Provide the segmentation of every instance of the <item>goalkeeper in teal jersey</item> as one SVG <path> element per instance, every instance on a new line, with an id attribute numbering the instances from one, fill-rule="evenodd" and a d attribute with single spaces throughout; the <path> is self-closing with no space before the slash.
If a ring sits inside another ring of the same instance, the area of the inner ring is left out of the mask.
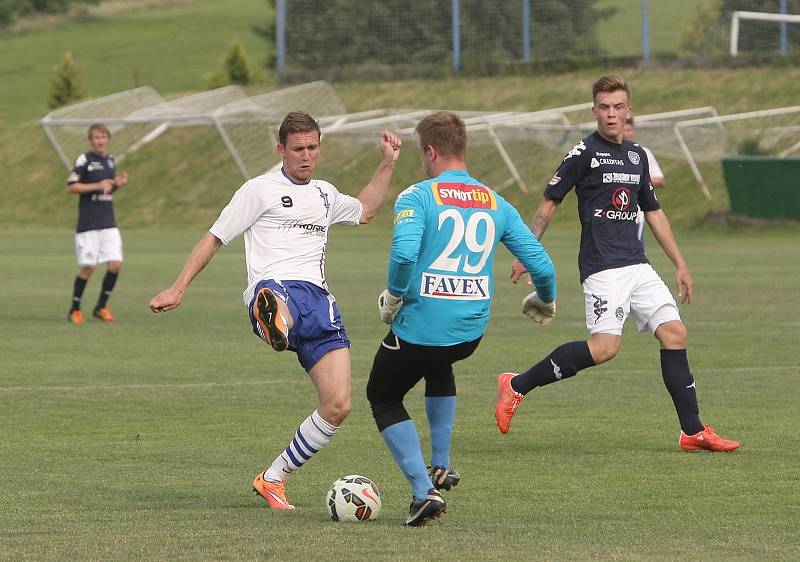
<path id="1" fill-rule="evenodd" d="M 395 223 L 386 289 L 380 295 L 378 305 L 382 320 L 392 326 L 376 354 L 366 389 L 378 430 L 414 491 L 407 525 L 417 526 L 445 512 L 445 502 L 438 490 L 449 490 L 460 481 L 460 475 L 450 467 L 449 451 L 456 406 L 456 390 L 452 364 L 473 354 L 487 326 L 494 287 L 493 261 L 497 243 L 502 242 L 530 271 L 537 290 L 523 300 L 523 312 L 544 325 L 555 315 L 556 279 L 551 259 L 513 206 L 466 171 L 466 129 L 462 120 L 451 112 L 437 112 L 423 119 L 415 128 L 420 140 L 420 155 L 428 180 L 412 185 L 398 196 L 395 206 Z M 402 402 L 407 392 L 425 378 L 425 405 L 431 437 L 431 471 L 427 471 L 416 430 Z"/>

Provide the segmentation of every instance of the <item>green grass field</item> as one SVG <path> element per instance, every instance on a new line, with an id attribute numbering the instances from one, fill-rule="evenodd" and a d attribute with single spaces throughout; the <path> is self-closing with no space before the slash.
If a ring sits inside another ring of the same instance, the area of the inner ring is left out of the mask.
<path id="1" fill-rule="evenodd" d="M 73 235 L 76 201 L 64 191 L 65 172 L 38 126 L 53 65 L 71 48 L 86 69 L 88 89 L 94 97 L 133 87 L 135 75 L 168 97 L 199 90 L 231 40 L 239 39 L 258 63 L 268 52 L 251 27 L 265 21 L 270 4 L 263 0 L 178 0 L 165 7 L 133 10 L 0 38 L 0 157 L 5 173 L 0 210 L 0 423 L 0 560 L 345 560 L 797 560 L 800 551 L 799 384 L 797 341 L 800 238 L 796 224 L 754 229 L 704 221 L 708 213 L 727 210 L 727 199 L 717 171 L 711 204 L 702 200 L 684 161 L 662 161 L 670 187 L 658 194 L 672 221 L 695 280 L 695 303 L 683 308 L 704 420 L 744 445 L 732 455 L 684 454 L 677 447 L 677 421 L 661 379 L 656 341 L 629 328 L 615 361 L 531 394 L 521 407 L 509 435 L 501 436 L 494 425 L 495 375 L 505 370 L 522 370 L 560 343 L 584 338 L 582 297 L 576 271 L 577 223 L 571 197 L 544 238 L 559 273 L 559 316 L 547 329 L 538 329 L 517 311 L 527 288 L 504 282 L 511 256 L 498 256 L 499 288 L 489 329 L 476 355 L 456 367 L 460 401 L 452 458 L 463 479 L 447 496 L 449 511 L 441 521 L 422 529 L 403 528 L 411 492 L 377 434 L 364 393 L 371 360 L 384 331 L 373 302 L 384 284 L 391 218 L 386 208 L 366 229 L 334 229 L 329 250 L 328 278 L 352 340 L 353 412 L 335 441 L 288 482 L 288 492 L 299 511 L 273 514 L 250 490 L 251 479 L 283 449 L 299 423 L 315 407 L 312 386 L 291 353 L 269 353 L 252 334 L 240 296 L 245 280 L 241 242 L 223 250 L 196 281 L 180 309 L 155 317 L 146 307 L 151 296 L 171 283 L 190 250 L 241 181 L 217 137 L 205 130 L 176 128 L 124 161 L 132 182 L 114 199 L 125 242 L 126 264 L 111 303 L 117 324 L 68 325 L 66 315 L 74 274 Z M 594 68 L 561 74 L 335 84 L 348 111 L 393 107 L 442 107 L 455 110 L 534 110 L 587 101 L 593 80 L 603 73 L 622 73 L 631 83 L 636 114 L 711 105 L 724 114 L 797 104 L 798 67 L 731 69 Z M 336 477 L 363 472 L 381 486 L 384 504 L 380 519 L 362 526 L 327 521 L 322 497 Z M 624 8 L 598 28 L 602 44 L 620 54 L 638 53 L 641 38 L 618 30 L 638 28 L 638 0 L 604 0 L 602 6 Z M 698 0 L 651 2 L 653 55 L 676 43 L 680 22 Z M 365 167 L 346 171 L 323 156 L 320 171 L 350 194 L 363 185 Z M 420 176 L 414 147 L 406 147 L 391 188 L 395 193 Z M 416 388 L 406 401 L 427 444 L 421 390 Z M 511 190 L 504 194 L 529 217 L 540 197 Z M 651 258 L 668 283 L 673 270 L 650 239 Z M 103 273 L 97 273 L 86 290 L 84 312 L 93 305 Z M 535 154 L 546 169 L 543 186 L 559 156 Z"/>
<path id="2" fill-rule="evenodd" d="M 147 310 L 148 298 L 171 282 L 202 229 L 182 232 L 125 231 L 126 265 L 111 302 L 117 324 L 68 325 L 65 319 L 73 275 L 72 234 L 67 231 L 4 231 L 0 241 L 4 303 L 0 331 L 1 475 L 0 560 L 252 559 L 453 560 L 793 560 L 798 553 L 798 398 L 796 277 L 800 276 L 797 236 L 794 232 L 705 230 L 679 236 L 695 280 L 695 303 L 683 307 L 704 420 L 744 444 L 733 454 L 686 454 L 677 449 L 677 421 L 660 376 L 656 341 L 629 328 L 616 360 L 531 394 L 522 405 L 507 437 L 497 432 L 492 415 L 497 372 L 523 369 L 560 342 L 585 338 L 575 262 L 576 233 L 558 216 L 545 240 L 560 276 L 559 318 L 546 329 L 538 329 L 517 311 L 526 287 L 503 282 L 511 259 L 504 251 L 497 261 L 499 287 L 489 331 L 474 357 L 456 366 L 459 406 L 451 461 L 463 476 L 461 485 L 447 494 L 449 510 L 442 520 L 422 529 L 402 528 L 411 492 L 377 435 L 364 394 L 367 373 L 385 327 L 378 321 L 373 299 L 383 285 L 390 232 L 382 225 L 332 231 L 328 276 L 352 340 L 353 412 L 334 442 L 289 481 L 287 492 L 300 509 L 293 513 L 271 513 L 250 490 L 250 480 L 283 448 L 300 421 L 314 408 L 313 389 L 292 354 L 268 352 L 252 334 L 240 298 L 244 277 L 241 244 L 222 250 L 196 281 L 180 309 L 157 317 Z M 349 473 L 365 473 L 381 486 L 384 504 L 380 519 L 361 526 L 327 521 L 323 497 L 332 480 Z M 427 443 L 420 388 L 406 399 Z M 84 301 L 88 309 L 99 290 L 100 275 L 90 281 Z M 655 266 L 669 283 L 672 269 L 652 250 Z"/>
<path id="3" fill-rule="evenodd" d="M 642 56 L 642 0 L 602 0 L 597 4 L 601 14 L 614 10 L 613 16 L 598 21 L 598 35 L 601 47 L 606 54 L 616 56 Z M 650 57 L 667 56 L 673 57 L 677 55 L 683 23 L 693 15 L 693 10 L 701 0 L 671 0 L 670 2 L 656 1 L 649 1 L 650 41 Z"/>
<path id="4" fill-rule="evenodd" d="M 231 41 L 237 40 L 245 47 L 254 64 L 263 66 L 268 44 L 253 33 L 253 26 L 265 24 L 271 9 L 267 0 L 191 0 L 160 8 L 132 10 L 109 17 L 72 21 L 32 32 L 0 36 L 0 73 L 4 78 L 0 91 L 0 121 L 11 124 L 39 118 L 49 111 L 46 105 L 47 93 L 53 69 L 66 51 L 72 51 L 77 62 L 84 69 L 84 84 L 93 98 L 144 85 L 151 86 L 165 95 L 205 89 L 203 74 L 216 70 L 220 60 Z"/>

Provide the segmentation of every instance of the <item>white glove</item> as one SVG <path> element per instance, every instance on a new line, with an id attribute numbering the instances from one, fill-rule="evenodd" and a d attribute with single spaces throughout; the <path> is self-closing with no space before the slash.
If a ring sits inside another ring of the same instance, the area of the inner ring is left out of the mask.
<path id="1" fill-rule="evenodd" d="M 546 303 L 541 300 L 535 291 L 523 298 L 522 307 L 522 313 L 532 318 L 539 326 L 545 326 L 554 319 L 556 311 L 556 301 Z"/>
<path id="2" fill-rule="evenodd" d="M 402 297 L 394 296 L 386 289 L 378 296 L 378 309 L 381 320 L 385 323 L 391 325 L 396 315 L 403 304 L 403 300 Z"/>

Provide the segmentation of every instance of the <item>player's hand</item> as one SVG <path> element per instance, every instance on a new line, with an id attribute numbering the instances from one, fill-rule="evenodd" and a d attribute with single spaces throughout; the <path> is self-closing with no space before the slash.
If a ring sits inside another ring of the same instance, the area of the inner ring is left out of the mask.
<path id="1" fill-rule="evenodd" d="M 385 129 L 382 134 L 380 141 L 380 148 L 382 155 L 382 160 L 385 162 L 392 162 L 398 160 L 400 153 L 400 147 L 402 142 L 399 136 Z"/>
<path id="2" fill-rule="evenodd" d="M 522 313 L 532 318 L 538 325 L 543 326 L 547 325 L 554 319 L 556 312 L 556 301 L 546 303 L 539 298 L 538 294 L 534 291 L 524 298 L 522 304 Z"/>
<path id="3" fill-rule="evenodd" d="M 114 181 L 114 186 L 118 188 L 123 186 L 127 183 L 128 179 L 128 175 L 126 171 L 122 171 L 115 174 Z"/>
<path id="4" fill-rule="evenodd" d="M 516 284 L 521 276 L 528 272 L 525 267 L 519 260 L 515 260 L 512 264 L 512 269 L 510 277 L 511 281 Z M 532 283 L 530 276 L 528 276 L 527 283 L 529 285 L 533 284 Z"/>
<path id="5" fill-rule="evenodd" d="M 378 309 L 381 320 L 385 323 L 391 325 L 396 315 L 403 304 L 403 299 L 390 293 L 386 289 L 378 296 Z"/>
<path id="6" fill-rule="evenodd" d="M 675 279 L 679 298 L 681 303 L 691 303 L 692 289 L 693 284 L 691 276 L 687 268 L 683 267 L 677 269 Z"/>
<path id="7" fill-rule="evenodd" d="M 97 183 L 101 193 L 106 194 L 110 193 L 114 187 L 114 180 L 110 179 L 104 179 Z"/>
<path id="8" fill-rule="evenodd" d="M 173 287 L 161 292 L 151 299 L 149 306 L 152 312 L 156 313 L 168 311 L 172 310 L 181 304 L 184 292 L 176 288 Z"/>

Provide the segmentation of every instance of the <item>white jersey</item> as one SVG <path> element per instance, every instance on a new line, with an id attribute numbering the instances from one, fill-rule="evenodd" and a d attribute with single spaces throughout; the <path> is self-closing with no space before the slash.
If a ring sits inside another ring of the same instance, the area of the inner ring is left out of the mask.
<path id="1" fill-rule="evenodd" d="M 248 285 L 242 296 L 247 306 L 253 298 L 255 284 L 264 279 L 308 281 L 327 290 L 325 280 L 325 250 L 330 224 L 359 225 L 363 210 L 362 204 L 358 199 L 341 193 L 331 184 L 322 180 L 312 179 L 306 184 L 295 184 L 284 175 L 282 169 L 278 168 L 245 182 L 236 192 L 209 231 L 226 245 L 243 232 L 244 237 Z"/>
<path id="2" fill-rule="evenodd" d="M 664 176 L 663 172 L 660 167 L 652 151 L 646 147 L 640 145 L 644 150 L 647 156 L 651 180 L 653 178 L 663 178 Z"/>

